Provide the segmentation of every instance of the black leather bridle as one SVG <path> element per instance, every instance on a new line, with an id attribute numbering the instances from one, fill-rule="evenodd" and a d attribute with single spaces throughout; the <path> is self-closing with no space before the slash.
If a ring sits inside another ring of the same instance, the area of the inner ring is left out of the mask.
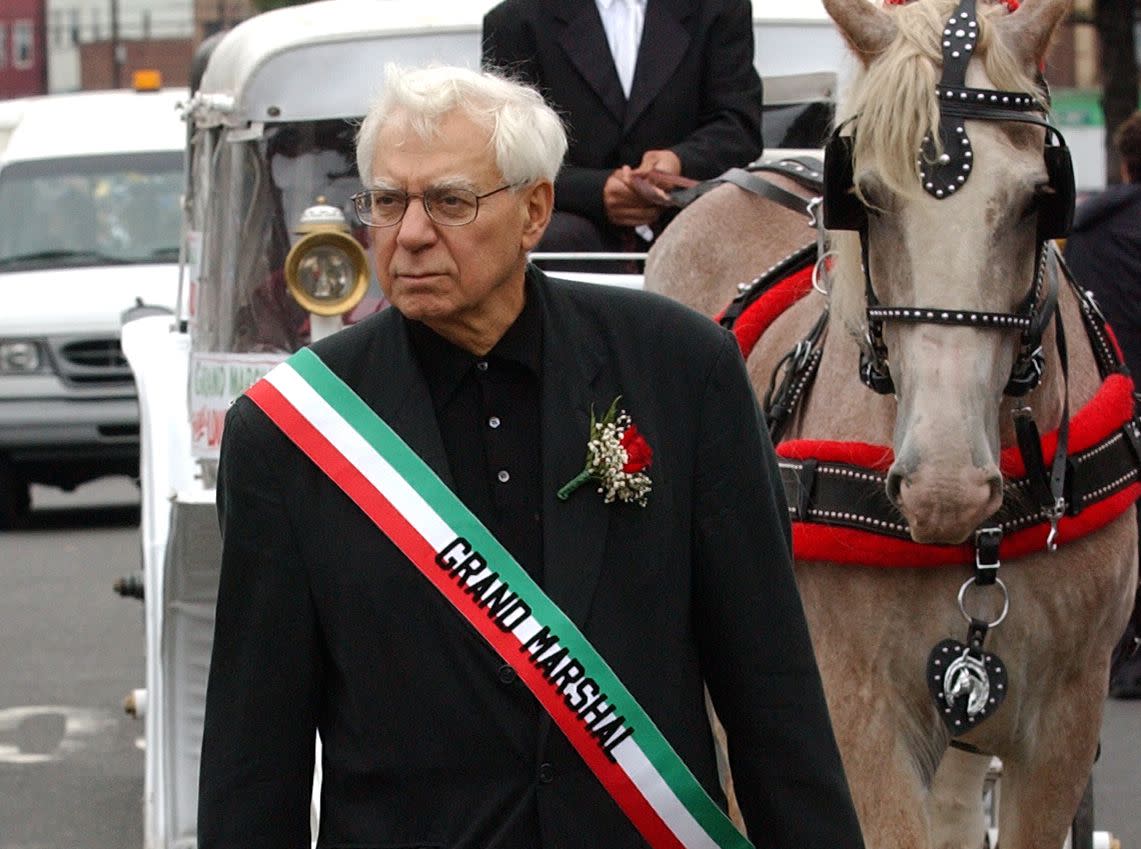
<path id="1" fill-rule="evenodd" d="M 851 229 L 860 232 L 867 310 L 867 333 L 860 363 L 860 379 L 878 394 L 895 393 L 883 331 L 884 321 L 896 321 L 1017 330 L 1021 333 L 1020 346 L 1004 391 L 1011 396 L 1025 395 L 1039 383 L 1043 369 L 1042 334 L 1056 313 L 1058 291 L 1057 274 L 1045 274 L 1046 241 L 1067 234 L 1073 219 L 1074 185 L 1070 153 L 1060 132 L 1043 116 L 1049 109 L 1032 93 L 976 89 L 965 86 L 965 75 L 979 33 L 975 0 L 961 0 L 944 29 L 942 77 L 936 89 L 940 115 L 938 130 L 942 150 L 939 154 L 931 132 L 923 139 L 917 160 L 918 176 L 925 191 L 937 200 L 949 197 L 965 184 L 972 171 L 973 151 L 964 120 L 1014 121 L 1042 126 L 1048 132 L 1044 154 L 1051 191 L 1038 211 L 1038 241 L 1033 278 L 1028 293 L 1013 313 L 961 309 L 884 305 L 878 299 L 871 279 L 866 208 L 854 190 L 852 157 L 853 136 L 841 135 L 842 125 L 834 131 L 825 152 L 824 225 L 829 229 Z"/>

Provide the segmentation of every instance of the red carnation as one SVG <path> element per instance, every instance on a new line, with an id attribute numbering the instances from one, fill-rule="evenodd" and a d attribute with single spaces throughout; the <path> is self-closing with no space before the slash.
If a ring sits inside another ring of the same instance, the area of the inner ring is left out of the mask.
<path id="1" fill-rule="evenodd" d="M 636 425 L 630 424 L 622 434 L 620 444 L 627 453 L 627 460 L 623 466 L 622 471 L 629 474 L 641 472 L 651 465 L 653 452 L 651 447 L 639 431 Z"/>
<path id="2" fill-rule="evenodd" d="M 645 506 L 652 483 L 645 471 L 651 464 L 653 451 L 625 411 L 617 407 L 621 396 L 617 396 L 601 419 L 597 418 L 592 406 L 586 461 L 583 470 L 559 489 L 556 496 L 561 500 L 565 500 L 582 485 L 590 481 L 596 482 L 606 504 L 616 500 Z"/>

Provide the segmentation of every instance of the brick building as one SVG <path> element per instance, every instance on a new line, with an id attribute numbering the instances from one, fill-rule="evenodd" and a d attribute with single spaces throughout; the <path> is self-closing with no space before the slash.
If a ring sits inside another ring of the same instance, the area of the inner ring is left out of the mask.
<path id="1" fill-rule="evenodd" d="M 190 56 L 194 45 L 193 0 L 40 0 L 46 4 L 48 67 L 48 91 L 61 92 L 130 86 L 133 71 L 144 67 L 161 69 L 165 85 L 182 85 L 186 83 Z"/>
<path id="2" fill-rule="evenodd" d="M 45 38 L 45 0 L 4 0 L 0 5 L 0 99 L 28 95 L 41 94 L 47 92 Z"/>
<path id="3" fill-rule="evenodd" d="M 186 86 L 188 79 L 193 47 L 192 39 L 153 39 L 147 40 L 125 39 L 118 43 L 119 61 L 115 61 L 115 49 L 109 40 L 95 41 L 79 45 L 79 64 L 81 71 L 81 89 L 93 90 L 128 87 L 132 84 L 134 71 L 143 69 L 160 71 L 164 86 Z"/>

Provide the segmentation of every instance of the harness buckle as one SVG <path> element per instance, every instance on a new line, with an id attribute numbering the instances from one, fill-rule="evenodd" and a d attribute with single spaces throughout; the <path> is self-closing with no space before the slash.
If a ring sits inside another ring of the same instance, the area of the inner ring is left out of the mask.
<path id="1" fill-rule="evenodd" d="M 823 196 L 815 196 L 808 200 L 805 210 L 808 217 L 810 226 L 819 230 L 823 230 L 824 225 L 823 220 L 818 214 L 818 210 L 822 207 L 823 200 Z"/>
<path id="2" fill-rule="evenodd" d="M 809 339 L 805 339 L 798 341 L 792 353 L 792 367 L 795 371 L 799 371 L 803 369 L 807 363 L 813 351 L 813 342 Z"/>
<path id="3" fill-rule="evenodd" d="M 978 585 L 983 586 L 995 584 L 1000 565 L 999 548 L 1003 534 L 1001 527 L 997 526 L 976 529 L 975 538 L 975 574 L 971 580 Z"/>
<path id="4" fill-rule="evenodd" d="M 788 498 L 788 507 L 793 520 L 802 522 L 811 521 L 809 510 L 811 506 L 818 462 L 813 459 L 798 461 L 789 461 L 781 459 L 777 464 L 786 494 L 791 493 L 792 497 Z"/>
<path id="5" fill-rule="evenodd" d="M 1039 384 L 1044 373 L 1045 365 L 1045 356 L 1042 346 L 1038 345 L 1032 352 L 1025 347 L 1020 352 L 1013 366 L 1011 375 L 1005 388 L 1004 393 L 1013 397 L 1020 397 L 1025 395 Z"/>
<path id="6" fill-rule="evenodd" d="M 1046 546 L 1048 551 L 1053 552 L 1057 550 L 1057 545 L 1058 525 L 1061 518 L 1066 513 L 1066 501 L 1064 497 L 1058 497 L 1055 501 L 1053 507 L 1048 513 L 1048 517 L 1050 524 L 1050 530 L 1047 537 Z"/>

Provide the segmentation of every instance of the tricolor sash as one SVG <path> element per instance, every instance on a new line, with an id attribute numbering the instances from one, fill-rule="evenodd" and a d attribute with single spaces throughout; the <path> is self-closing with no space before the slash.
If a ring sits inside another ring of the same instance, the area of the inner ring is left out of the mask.
<path id="1" fill-rule="evenodd" d="M 408 445 L 309 349 L 302 349 L 272 370 L 245 394 L 359 506 L 519 675 L 649 844 L 657 849 L 752 849 L 748 840 L 740 834 L 590 643 L 486 528 Z"/>

